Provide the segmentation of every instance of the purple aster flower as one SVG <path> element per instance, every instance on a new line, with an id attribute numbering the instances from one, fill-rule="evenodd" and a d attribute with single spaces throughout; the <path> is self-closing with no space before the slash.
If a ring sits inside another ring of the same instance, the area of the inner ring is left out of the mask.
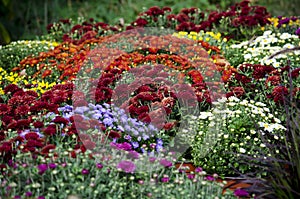
<path id="1" fill-rule="evenodd" d="M 89 170 L 86 169 L 82 169 L 81 173 L 84 175 L 85 175 L 89 174 Z"/>
<path id="2" fill-rule="evenodd" d="M 131 142 L 132 145 L 134 149 L 138 148 L 139 147 L 139 143 L 137 142 Z"/>
<path id="3" fill-rule="evenodd" d="M 17 195 L 13 197 L 15 198 L 13 199 L 21 199 L 21 196 Z"/>
<path id="4" fill-rule="evenodd" d="M 37 166 L 37 167 L 39 171 L 38 173 L 41 175 L 48 169 L 48 165 L 46 164 L 41 164 Z"/>
<path id="5" fill-rule="evenodd" d="M 43 196 L 38 196 L 38 198 L 36 199 L 45 199 L 45 197 Z"/>
<path id="6" fill-rule="evenodd" d="M 113 122 L 113 119 L 111 118 L 105 118 L 103 121 L 103 123 L 107 126 L 112 126 Z"/>
<path id="7" fill-rule="evenodd" d="M 234 195 L 238 197 L 246 197 L 250 194 L 248 192 L 242 189 L 237 189 L 234 191 Z"/>
<path id="8" fill-rule="evenodd" d="M 161 177 L 161 182 L 165 182 L 163 183 L 168 182 L 169 182 L 169 177 L 163 177 L 162 179 Z"/>
<path id="9" fill-rule="evenodd" d="M 56 168 L 56 164 L 54 163 L 50 163 L 48 164 L 49 168 L 54 169 Z"/>
<path id="10" fill-rule="evenodd" d="M 103 167 L 104 166 L 100 163 L 97 163 L 96 165 L 98 169 L 102 169 Z"/>
<path id="11" fill-rule="evenodd" d="M 118 163 L 120 164 L 117 165 L 117 169 L 118 168 L 122 170 L 127 173 L 133 173 L 135 171 L 136 167 L 134 163 L 130 161 L 124 160 Z"/>
<path id="12" fill-rule="evenodd" d="M 83 113 L 86 112 L 90 109 L 88 107 L 84 106 L 80 107 L 76 107 L 74 111 L 74 112 L 83 115 L 81 114 L 85 114 Z"/>
<path id="13" fill-rule="evenodd" d="M 161 159 L 163 160 L 160 160 L 160 164 L 164 166 L 165 167 L 171 167 L 172 166 L 172 162 L 165 159 Z"/>

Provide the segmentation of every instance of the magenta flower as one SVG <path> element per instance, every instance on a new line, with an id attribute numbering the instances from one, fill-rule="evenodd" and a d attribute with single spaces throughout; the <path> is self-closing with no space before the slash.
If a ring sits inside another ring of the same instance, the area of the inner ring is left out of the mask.
<path id="1" fill-rule="evenodd" d="M 37 166 L 37 167 L 39 171 L 38 173 L 41 175 L 48 169 L 48 165 L 46 164 L 41 164 Z"/>
<path id="2" fill-rule="evenodd" d="M 200 167 L 196 167 L 198 168 L 195 168 L 195 172 L 199 173 L 203 171 L 204 170 Z"/>
<path id="3" fill-rule="evenodd" d="M 84 175 L 85 175 L 89 174 L 89 170 L 86 169 L 82 169 L 81 173 Z"/>
<path id="4" fill-rule="evenodd" d="M 189 174 L 187 175 L 189 179 L 194 179 L 195 178 L 195 174 Z"/>
<path id="5" fill-rule="evenodd" d="M 96 165 L 98 169 L 102 169 L 103 167 L 104 166 L 100 163 L 97 163 Z"/>
<path id="6" fill-rule="evenodd" d="M 54 169 L 56 168 L 56 164 L 54 163 L 49 163 L 48 166 L 49 168 Z"/>
<path id="7" fill-rule="evenodd" d="M 234 191 L 234 195 L 238 197 L 246 197 L 250 194 L 246 191 L 241 189 L 237 189 Z"/>
<path id="8" fill-rule="evenodd" d="M 213 176 L 206 176 L 205 179 L 209 181 L 214 181 L 215 180 Z"/>
<path id="9" fill-rule="evenodd" d="M 169 182 L 169 177 L 163 177 L 162 179 L 161 177 L 161 182 L 165 182 L 163 183 Z"/>
<path id="10" fill-rule="evenodd" d="M 36 199 L 45 199 L 45 197 L 43 196 L 38 196 L 38 198 Z"/>
<path id="11" fill-rule="evenodd" d="M 32 196 L 32 192 L 26 192 L 25 196 L 27 197 L 31 197 Z"/>
<path id="12" fill-rule="evenodd" d="M 165 167 L 171 167 L 172 166 L 172 162 L 165 159 L 161 159 L 163 160 L 160 160 L 160 164 L 164 166 Z"/>
<path id="13" fill-rule="evenodd" d="M 119 165 L 118 163 L 117 168 L 119 168 L 125 172 L 128 173 L 133 173 L 135 171 L 136 167 L 134 163 L 130 161 L 122 160 L 124 161 L 119 162 Z"/>

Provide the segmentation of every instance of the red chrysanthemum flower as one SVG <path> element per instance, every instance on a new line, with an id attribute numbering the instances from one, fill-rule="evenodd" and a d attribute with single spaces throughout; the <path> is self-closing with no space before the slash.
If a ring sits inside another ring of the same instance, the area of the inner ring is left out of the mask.
<path id="1" fill-rule="evenodd" d="M 7 115 L 10 110 L 10 107 L 8 105 L 4 104 L 0 104 L 0 115 Z"/>
<path id="2" fill-rule="evenodd" d="M 54 120 L 52 121 L 55 123 L 57 123 L 66 125 L 70 122 L 68 120 L 60 116 L 56 116 Z"/>
<path id="3" fill-rule="evenodd" d="M 41 149 L 41 153 L 46 153 L 44 154 L 49 153 L 50 150 L 53 150 L 57 147 L 53 144 L 49 144 L 45 146 Z"/>
<path id="4" fill-rule="evenodd" d="M 14 84 L 11 84 L 7 86 L 4 88 L 4 93 L 6 94 L 11 93 L 9 94 L 13 94 L 18 91 L 22 90 L 22 89 L 18 87 L 18 86 Z"/>
<path id="5" fill-rule="evenodd" d="M 287 88 L 283 86 L 277 86 L 273 89 L 272 94 L 272 96 L 274 100 L 274 102 L 278 103 L 282 103 L 283 102 L 285 98 L 289 93 Z"/>
<path id="6" fill-rule="evenodd" d="M 31 140 L 29 139 L 35 140 L 39 138 L 39 135 L 37 133 L 33 132 L 30 132 L 26 134 L 25 137 L 26 140 Z"/>
<path id="7" fill-rule="evenodd" d="M 49 135 L 47 136 L 52 136 L 56 134 L 56 125 L 55 124 L 51 124 L 43 130 L 44 134 Z"/>

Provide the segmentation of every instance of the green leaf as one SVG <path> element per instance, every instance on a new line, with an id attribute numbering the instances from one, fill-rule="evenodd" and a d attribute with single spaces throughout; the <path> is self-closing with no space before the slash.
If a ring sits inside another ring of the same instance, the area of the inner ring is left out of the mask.
<path id="1" fill-rule="evenodd" d="M 10 36 L 8 32 L 5 27 L 4 27 L 2 23 L 0 23 L 0 36 L 3 38 L 4 42 L 8 44 L 11 40 Z"/>
<path id="2" fill-rule="evenodd" d="M 2 4 L 3 3 L 5 7 L 10 3 L 10 0 L 2 0 Z"/>

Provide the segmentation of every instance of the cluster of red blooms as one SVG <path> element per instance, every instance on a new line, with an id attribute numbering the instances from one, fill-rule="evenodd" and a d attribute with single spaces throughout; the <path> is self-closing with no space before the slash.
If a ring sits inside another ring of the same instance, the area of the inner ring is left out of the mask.
<path id="1" fill-rule="evenodd" d="M 97 38 L 101 36 L 108 35 L 108 32 L 115 33 L 119 31 L 117 27 L 101 22 L 97 22 L 92 18 L 90 18 L 89 21 L 85 21 L 80 24 L 77 24 L 73 26 L 71 25 L 71 21 L 68 19 L 63 19 L 59 20 L 59 22 L 55 24 L 52 23 L 47 26 L 48 33 L 61 31 L 64 33 L 61 39 L 62 39 L 63 42 L 74 43 L 72 44 L 78 45 L 86 42 L 86 40 L 89 40 Z M 67 26 L 68 28 L 64 28 Z"/>
<path id="2" fill-rule="evenodd" d="M 207 31 L 211 30 L 214 26 L 218 26 L 220 24 L 220 20 L 224 18 L 229 18 L 231 23 L 230 26 L 235 27 L 242 26 L 249 27 L 253 27 L 259 25 L 263 26 L 270 23 L 268 19 L 270 16 L 265 7 L 259 6 L 250 6 L 250 0 L 243 0 L 243 1 L 232 6 L 226 11 L 214 11 L 210 12 L 207 16 L 197 8 L 185 8 L 181 10 L 179 14 L 172 14 L 170 8 L 166 7 L 162 8 L 162 9 L 156 6 L 151 8 L 147 11 L 140 14 L 138 18 L 127 27 L 127 29 L 131 29 L 136 26 L 140 27 L 151 26 L 155 26 L 156 21 L 157 22 L 160 15 L 166 18 L 166 22 L 162 25 L 167 28 L 173 28 L 175 27 L 177 31 L 193 31 L 198 32 L 201 30 Z"/>
<path id="3" fill-rule="evenodd" d="M 283 103 L 284 99 L 288 97 L 291 92 L 294 97 L 299 93 L 299 87 L 294 87 L 293 90 L 289 90 L 290 86 L 284 83 L 284 77 L 291 77 L 294 82 L 299 76 L 300 68 L 292 69 L 288 66 L 283 67 L 279 69 L 271 66 L 262 65 L 258 64 L 241 64 L 237 69 L 233 70 L 229 70 L 224 73 L 222 78 L 224 82 L 228 84 L 231 91 L 227 93 L 227 97 L 234 96 L 240 97 L 250 94 L 255 95 L 254 90 L 265 90 L 269 92 L 266 97 L 272 99 L 277 103 Z M 235 86 L 238 82 L 239 86 Z M 259 83 L 263 82 L 264 84 Z"/>

